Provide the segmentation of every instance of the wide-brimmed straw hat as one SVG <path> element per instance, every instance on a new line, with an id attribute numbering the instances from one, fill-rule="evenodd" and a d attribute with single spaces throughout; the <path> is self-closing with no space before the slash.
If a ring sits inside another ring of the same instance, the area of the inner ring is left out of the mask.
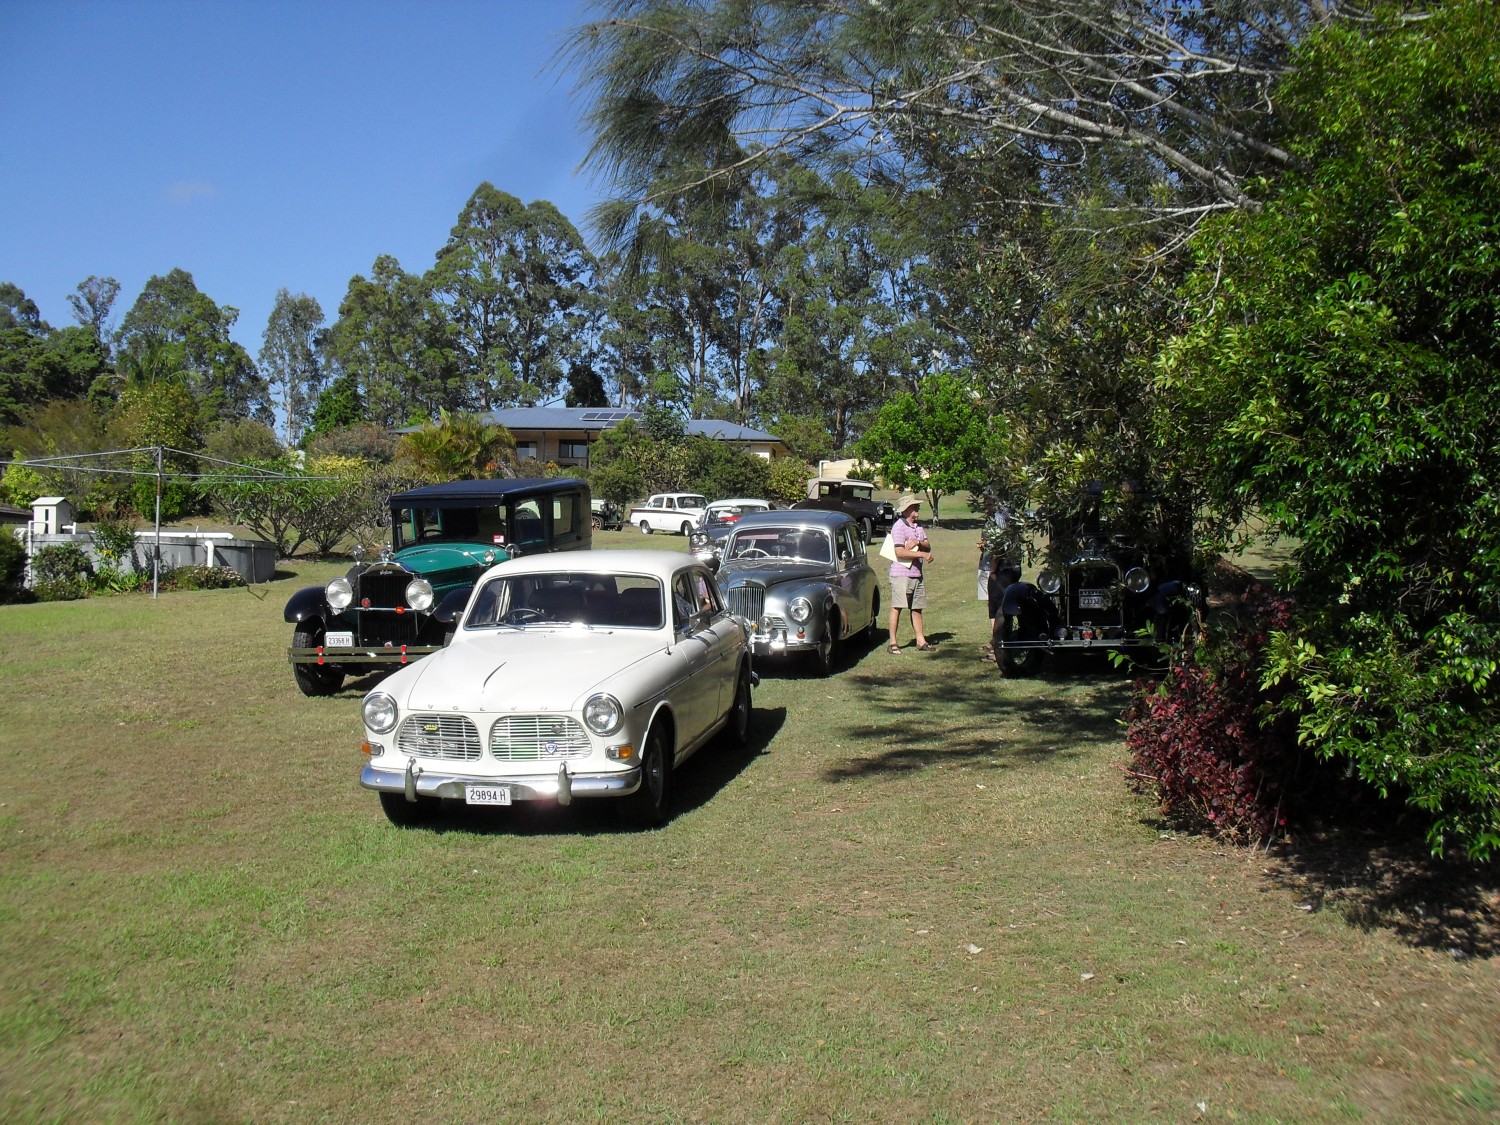
<path id="1" fill-rule="evenodd" d="M 914 507 L 920 507 L 921 500 L 916 494 L 906 493 L 900 496 L 896 505 L 896 509 L 897 513 L 904 516 L 908 510 Z"/>

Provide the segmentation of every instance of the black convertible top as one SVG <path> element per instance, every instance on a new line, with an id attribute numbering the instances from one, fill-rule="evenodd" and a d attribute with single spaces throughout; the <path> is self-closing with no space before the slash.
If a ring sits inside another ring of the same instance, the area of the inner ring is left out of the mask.
<path id="1" fill-rule="evenodd" d="M 431 508 L 472 507 L 488 503 L 497 503 L 519 493 L 549 495 L 556 492 L 569 491 L 581 488 L 587 493 L 586 482 L 571 478 L 515 478 L 508 479 L 463 480 L 424 486 L 393 494 L 390 498 L 390 508 L 418 507 Z"/>

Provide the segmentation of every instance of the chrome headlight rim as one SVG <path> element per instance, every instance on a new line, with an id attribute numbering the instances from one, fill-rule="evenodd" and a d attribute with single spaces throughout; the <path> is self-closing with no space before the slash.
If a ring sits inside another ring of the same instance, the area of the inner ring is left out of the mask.
<path id="1" fill-rule="evenodd" d="M 341 612 L 353 603 L 353 585 L 345 575 L 332 579 L 325 587 L 325 598 L 330 608 L 336 612 Z"/>
<path id="2" fill-rule="evenodd" d="M 375 691 L 366 695 L 362 703 L 362 717 L 367 728 L 378 734 L 386 734 L 395 729 L 399 719 L 399 708 L 393 696 L 386 692 Z"/>
<path id="3" fill-rule="evenodd" d="M 1145 593 L 1150 584 L 1149 574 L 1141 567 L 1133 567 L 1126 571 L 1123 580 L 1126 589 L 1135 594 Z"/>
<path id="4" fill-rule="evenodd" d="M 414 611 L 425 612 L 431 608 L 435 600 L 434 590 L 430 582 L 423 578 L 419 577 L 412 579 L 407 585 L 405 591 L 405 598 L 407 603 Z"/>
<path id="5" fill-rule="evenodd" d="M 1050 595 L 1058 593 L 1062 586 L 1062 579 L 1060 574 L 1050 569 L 1044 569 L 1038 574 L 1037 583 L 1038 587 L 1043 592 Z"/>
<path id="6" fill-rule="evenodd" d="M 809 620 L 812 614 L 812 603 L 807 597 L 799 595 L 790 600 L 787 606 L 787 616 L 793 621 L 799 624 L 804 624 Z"/>
<path id="7" fill-rule="evenodd" d="M 594 734 L 602 737 L 612 735 L 622 728 L 624 717 L 624 708 L 618 699 L 610 693 L 600 692 L 592 695 L 585 701 L 582 710 L 582 716 L 585 726 Z"/>

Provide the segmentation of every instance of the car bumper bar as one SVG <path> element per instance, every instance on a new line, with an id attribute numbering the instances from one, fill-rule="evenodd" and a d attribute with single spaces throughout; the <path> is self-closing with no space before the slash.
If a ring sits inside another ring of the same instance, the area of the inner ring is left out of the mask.
<path id="1" fill-rule="evenodd" d="M 570 804 L 573 798 L 622 797 L 632 794 L 639 788 L 641 779 L 639 768 L 604 774 L 578 774 L 569 772 L 565 763 L 554 773 L 513 776 L 483 776 L 442 773 L 422 767 L 409 758 L 405 767 L 385 769 L 368 763 L 361 771 L 360 783 L 364 788 L 380 792 L 403 793 L 412 802 L 421 797 L 464 799 L 468 785 L 509 786 L 513 801 L 554 800 L 563 805 Z"/>
<path id="2" fill-rule="evenodd" d="M 322 647 L 301 648 L 293 647 L 287 650 L 289 661 L 294 664 L 335 665 L 339 666 L 359 664 L 384 665 L 400 665 L 430 654 L 442 651 L 442 646 L 426 645 L 402 645 L 389 647 L 326 648 Z"/>

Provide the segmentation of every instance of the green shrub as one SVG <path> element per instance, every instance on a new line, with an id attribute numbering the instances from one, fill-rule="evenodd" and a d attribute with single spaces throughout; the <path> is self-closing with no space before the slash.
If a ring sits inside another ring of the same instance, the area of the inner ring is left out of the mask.
<path id="1" fill-rule="evenodd" d="M 26 562 L 25 548 L 17 537 L 10 533 L 9 528 L 0 528 L 0 604 L 27 600 L 30 596 L 24 585 Z"/>
<path id="2" fill-rule="evenodd" d="M 35 580 L 31 590 L 36 600 L 46 602 L 56 601 L 79 600 L 87 598 L 91 591 L 90 582 L 80 577 Z"/>
<path id="3" fill-rule="evenodd" d="M 66 543 L 39 548 L 32 554 L 31 567 L 34 584 L 81 578 L 87 580 L 94 576 L 94 567 L 89 555 L 77 545 Z"/>
<path id="4" fill-rule="evenodd" d="M 190 565 L 171 570 L 163 576 L 161 583 L 162 589 L 180 591 L 222 589 L 246 585 L 243 579 L 233 568 Z"/>

